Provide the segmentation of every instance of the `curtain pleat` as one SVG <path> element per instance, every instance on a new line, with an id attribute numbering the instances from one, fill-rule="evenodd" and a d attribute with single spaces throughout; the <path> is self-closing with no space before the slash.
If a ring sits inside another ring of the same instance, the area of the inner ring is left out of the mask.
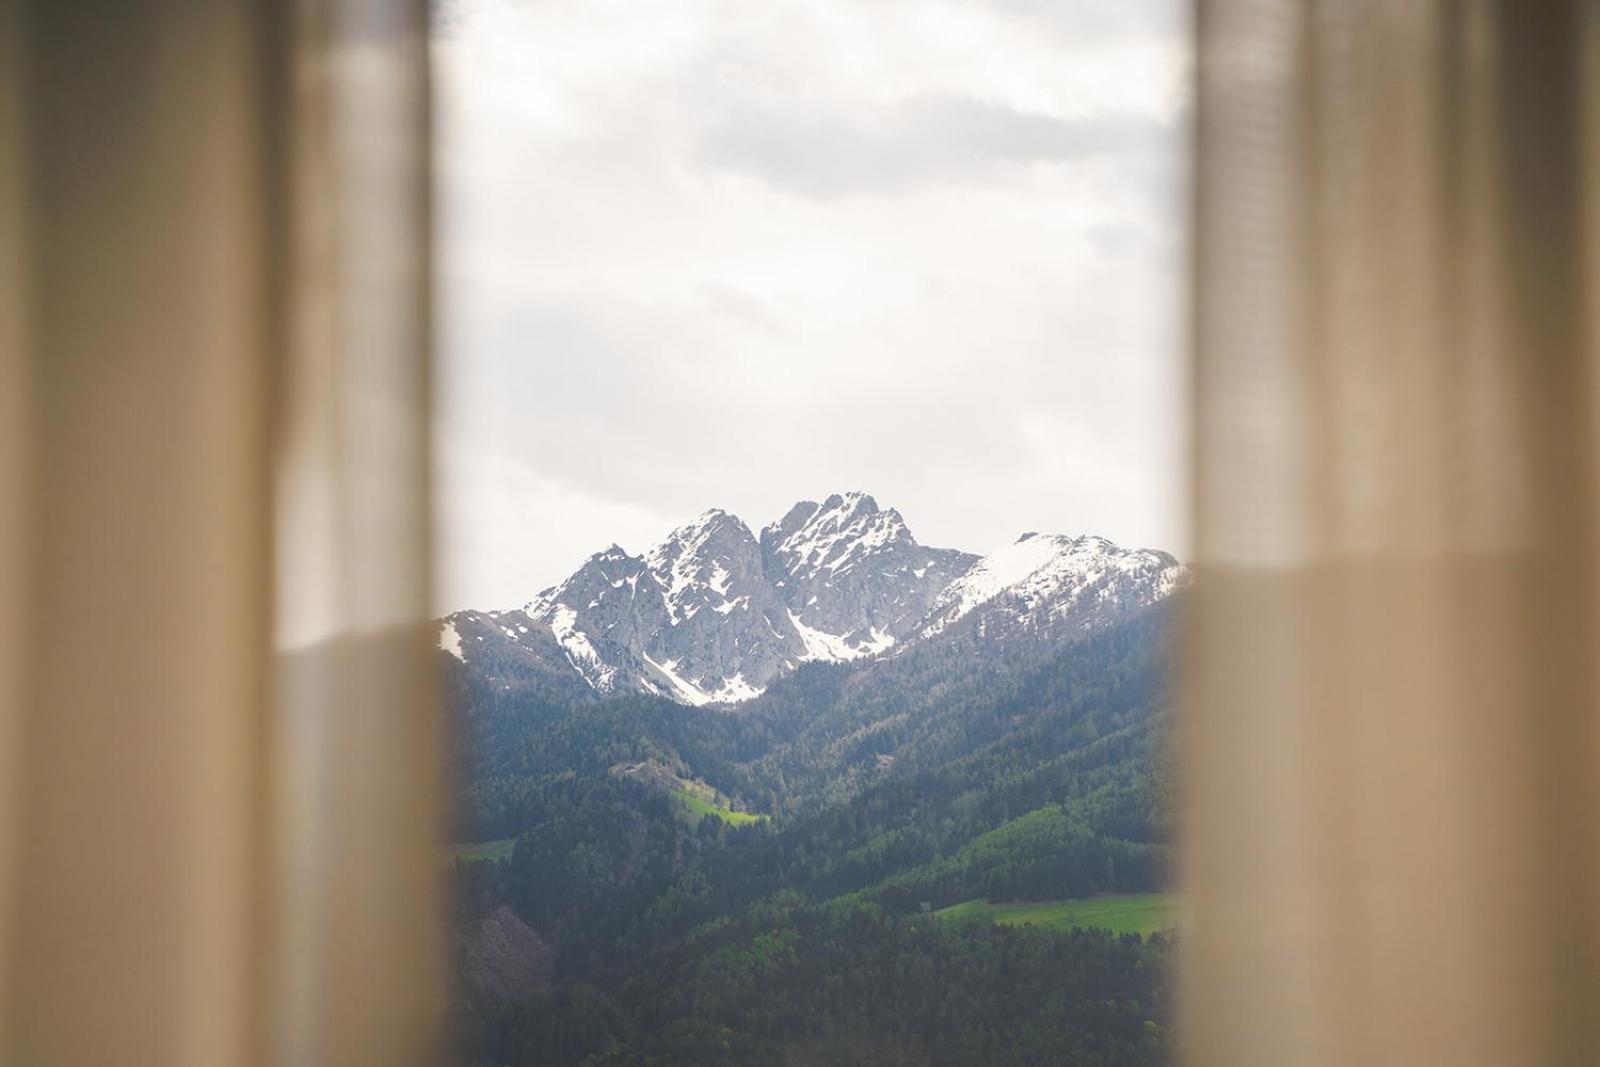
<path id="1" fill-rule="evenodd" d="M 13 892 L 16 884 L 14 839 L 20 793 L 18 779 L 23 650 L 22 635 L 26 617 L 26 519 L 30 378 L 25 349 L 27 336 L 23 229 L 26 207 L 22 194 L 23 52 L 18 5 L 0 2 L 0 961 L 14 955 Z M 0 965 L 0 1027 L 4 1027 L 11 968 Z"/>
<path id="2" fill-rule="evenodd" d="M 287 322 L 290 330 L 284 426 L 278 456 L 277 570 L 282 728 L 279 740 L 282 942 L 277 1061 L 293 1064 L 437 1063 L 444 1053 L 438 1035 L 441 949 L 436 883 L 442 875 L 439 698 L 431 669 L 438 639 L 426 620 L 430 600 L 428 347 L 430 339 L 427 47 L 424 4 L 375 0 L 301 1 L 289 50 Z"/>
<path id="3" fill-rule="evenodd" d="M 1600 1063 L 1600 767 L 1597 763 L 1597 446 L 1593 308 L 1596 18 L 1592 3 L 1201 0 L 1199 7 L 1194 279 L 1196 576 L 1182 732 L 1186 771 L 1181 1007 L 1186 1061 L 1200 1065 Z"/>
<path id="4" fill-rule="evenodd" d="M 0 1063 L 34 1066 L 437 1063 L 439 1002 L 437 715 L 427 636 L 428 169 L 425 4 L 346 0 L 271 5 L 241 0 L 152 0 L 142 3 L 36 1 L 0 4 Z"/>

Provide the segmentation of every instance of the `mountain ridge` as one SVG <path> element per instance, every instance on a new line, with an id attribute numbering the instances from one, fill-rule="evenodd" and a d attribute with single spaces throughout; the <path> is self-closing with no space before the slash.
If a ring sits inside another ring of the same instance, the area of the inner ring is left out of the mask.
<path id="1" fill-rule="evenodd" d="M 1101 537 L 1030 533 L 987 556 L 921 545 L 895 508 L 882 508 L 870 494 L 857 491 L 799 502 L 757 534 L 742 519 L 716 507 L 675 528 L 639 556 L 614 544 L 592 555 L 569 577 L 513 611 L 459 611 L 440 620 L 440 649 L 462 661 L 486 659 L 500 685 L 561 686 L 563 665 L 598 697 L 644 692 L 688 705 L 739 704 L 761 695 L 773 681 L 810 662 L 844 663 L 890 656 L 950 633 L 972 630 L 991 642 L 1083 631 L 1164 599 L 1187 581 L 1187 572 L 1170 553 L 1123 548 Z"/>

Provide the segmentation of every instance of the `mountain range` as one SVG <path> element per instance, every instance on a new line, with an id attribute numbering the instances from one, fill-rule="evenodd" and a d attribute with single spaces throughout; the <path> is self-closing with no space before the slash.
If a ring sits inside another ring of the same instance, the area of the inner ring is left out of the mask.
<path id="1" fill-rule="evenodd" d="M 898 512 L 857 491 L 799 503 L 758 533 L 727 511 L 710 509 L 638 555 L 613 544 L 516 610 L 459 612 L 440 620 L 441 669 L 451 711 L 452 1023 L 463 1065 L 730 1067 L 753 1063 L 1016 1067 L 1051 1062 L 1155 1067 L 1168 1061 L 1167 937 L 1173 794 L 1167 766 L 1172 625 L 1187 571 L 1168 553 L 1119 547 L 1100 537 L 1027 532 L 987 556 L 919 544 Z M 1118 931 L 1034 925 L 1082 906 L 1119 909 Z"/>
<path id="2" fill-rule="evenodd" d="M 1187 581 L 1185 569 L 1165 551 L 1122 548 L 1100 537 L 1031 533 L 988 555 L 921 545 L 896 509 L 882 507 L 866 492 L 850 492 L 798 503 L 758 535 L 737 516 L 713 507 L 637 556 L 615 544 L 591 556 L 567 579 L 513 610 L 456 612 L 441 621 L 440 646 L 491 684 L 533 686 L 564 698 L 649 694 L 687 705 L 728 705 L 751 700 L 803 664 L 889 660 L 916 649 L 972 638 L 995 650 L 1022 641 L 1057 643 L 1118 620 L 1165 598 Z"/>

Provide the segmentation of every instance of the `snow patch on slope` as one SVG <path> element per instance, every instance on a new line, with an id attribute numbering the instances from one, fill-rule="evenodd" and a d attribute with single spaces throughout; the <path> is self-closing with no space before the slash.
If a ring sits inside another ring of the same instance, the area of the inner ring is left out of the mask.
<path id="1" fill-rule="evenodd" d="M 791 610 L 788 614 L 791 623 L 801 638 L 805 649 L 802 661 L 845 662 L 880 653 L 894 644 L 895 640 L 892 636 L 873 629 L 868 640 L 859 646 L 852 646 L 844 637 L 835 635 L 808 626 Z"/>
<path id="2" fill-rule="evenodd" d="M 1063 616 L 1073 609 L 1086 591 L 1097 587 L 1097 600 L 1108 601 L 1116 595 L 1107 581 L 1118 576 L 1156 578 L 1148 598 L 1153 602 L 1171 593 L 1181 581 L 1183 570 L 1170 556 L 1148 550 L 1123 550 L 1099 536 L 1040 535 L 1031 533 L 984 558 L 949 585 L 936 601 L 931 623 L 923 630 L 923 637 L 937 634 L 975 609 L 1003 595 L 1029 605 L 1051 602 L 1051 617 Z"/>
<path id="3" fill-rule="evenodd" d="M 462 646 L 460 635 L 453 622 L 447 621 L 441 628 L 439 640 L 439 648 L 452 655 L 460 661 L 465 663 L 465 657 Z"/>
<path id="4" fill-rule="evenodd" d="M 755 686 L 747 682 L 742 673 L 737 673 L 725 680 L 721 687 L 710 694 L 712 703 L 734 703 L 752 699 L 764 693 L 764 688 Z"/>
<path id="5" fill-rule="evenodd" d="M 603 694 L 612 692 L 616 684 L 616 669 L 607 664 L 586 635 L 577 628 L 577 613 L 564 603 L 548 604 L 548 622 L 555 637 L 571 664 L 592 688 Z"/>
<path id="6" fill-rule="evenodd" d="M 695 706 L 702 706 L 709 702 L 709 697 L 701 690 L 675 672 L 676 661 L 658 662 L 647 653 L 642 653 L 644 660 L 662 676 L 670 684 L 675 700 Z"/>
<path id="7" fill-rule="evenodd" d="M 717 690 L 706 690 L 681 676 L 676 669 L 678 665 L 676 660 L 657 661 L 644 652 L 643 657 L 647 663 L 664 677 L 671 686 L 673 697 L 682 703 L 698 706 L 721 703 L 736 703 L 759 696 L 764 690 L 748 683 L 741 673 L 727 678 Z"/>
<path id="8" fill-rule="evenodd" d="M 952 622 L 1011 587 L 1030 579 L 1032 584 L 1042 584 L 1060 573 L 1063 561 L 1064 538 L 1033 535 L 1020 540 L 985 557 L 963 576 L 954 580 L 936 601 L 936 611 L 946 623 Z"/>

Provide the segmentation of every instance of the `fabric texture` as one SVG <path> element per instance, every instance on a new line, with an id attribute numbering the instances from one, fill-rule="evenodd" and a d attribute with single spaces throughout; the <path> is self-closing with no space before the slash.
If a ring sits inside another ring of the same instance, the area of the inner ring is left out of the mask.
<path id="1" fill-rule="evenodd" d="M 425 4 L 370 0 L 0 3 L 0 1062 L 19 1066 L 437 1063 L 439 1003 L 437 713 L 427 629 L 428 182 Z"/>
<path id="2" fill-rule="evenodd" d="M 1181 743 L 1185 754 L 1181 1006 L 1185 1062 L 1202 1065 L 1600 1063 L 1600 815 L 1596 607 L 1600 607 L 1595 335 L 1597 10 L 1589 3 L 1200 0 L 1197 9 L 1197 125 L 1194 206 L 1195 576 Z"/>

